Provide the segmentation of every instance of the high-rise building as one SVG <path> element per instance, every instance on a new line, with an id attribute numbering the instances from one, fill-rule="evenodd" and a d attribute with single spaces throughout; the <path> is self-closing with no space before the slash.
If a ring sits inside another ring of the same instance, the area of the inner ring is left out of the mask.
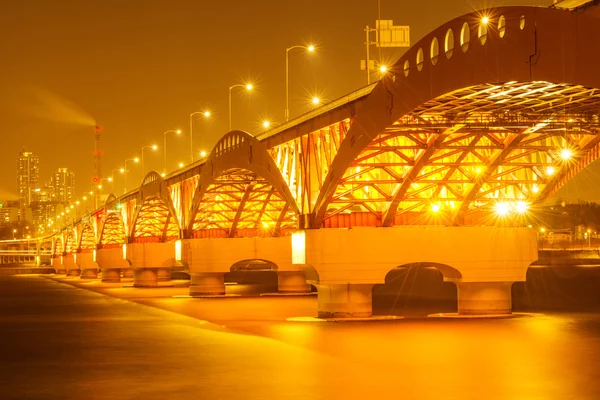
<path id="1" fill-rule="evenodd" d="M 74 173 L 68 172 L 68 168 L 59 168 L 52 178 L 51 185 L 54 190 L 54 200 L 64 204 L 69 204 L 74 194 L 75 186 L 75 182 Z"/>
<path id="2" fill-rule="evenodd" d="M 19 195 L 23 202 L 23 207 L 27 207 L 33 200 L 33 195 L 34 191 L 39 185 L 39 157 L 34 155 L 32 152 L 26 152 L 24 147 L 23 150 L 20 154 L 17 164 L 17 182 Z"/>
<path id="3" fill-rule="evenodd" d="M 20 203 L 17 199 L 16 201 L 0 201 L 0 229 L 8 228 L 18 223 L 20 211 Z"/>
<path id="4" fill-rule="evenodd" d="M 31 204 L 32 216 L 32 224 L 33 224 L 36 236 L 42 236 L 51 230 L 52 219 L 55 215 L 59 203 L 55 199 L 55 191 L 53 187 L 49 186 L 34 189 L 33 200 Z"/>

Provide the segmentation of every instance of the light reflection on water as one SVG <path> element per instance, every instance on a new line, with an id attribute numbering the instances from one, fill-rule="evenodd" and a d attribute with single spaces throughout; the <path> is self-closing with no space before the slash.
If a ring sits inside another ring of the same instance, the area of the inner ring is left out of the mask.
<path id="1" fill-rule="evenodd" d="M 179 289 L 157 289 L 167 297 L 153 298 L 150 291 L 113 289 L 106 292 L 135 296 L 126 301 L 52 282 L 28 279 L 5 283 L 0 279 L 0 332 L 5 340 L 0 343 L 0 380 L 6 393 L 20 395 L 13 398 L 81 398 L 81 393 L 88 393 L 88 398 L 199 399 L 385 399 L 390 398 L 431 400 L 436 399 L 600 399 L 600 313 L 550 313 L 523 318 L 471 320 L 408 318 L 392 321 L 335 323 L 291 322 L 286 318 L 315 315 L 316 299 L 311 297 L 200 299 L 171 298 Z"/>

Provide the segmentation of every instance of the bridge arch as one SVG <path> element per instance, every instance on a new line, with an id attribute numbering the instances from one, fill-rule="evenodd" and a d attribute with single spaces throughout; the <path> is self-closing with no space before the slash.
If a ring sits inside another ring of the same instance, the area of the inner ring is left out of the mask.
<path id="1" fill-rule="evenodd" d="M 187 225 L 186 237 L 225 237 L 248 236 L 277 236 L 287 229 L 295 229 L 298 210 L 296 202 L 276 165 L 263 144 L 251 135 L 242 131 L 232 131 L 225 135 L 216 145 L 201 170 L 199 184 L 192 203 L 192 207 Z"/>
<path id="2" fill-rule="evenodd" d="M 81 230 L 79 236 L 78 249 L 82 252 L 91 252 L 97 248 L 97 241 L 95 231 L 93 225 L 90 223 L 82 223 Z"/>
<path id="3" fill-rule="evenodd" d="M 65 239 L 65 247 L 64 252 L 67 253 L 74 253 L 76 252 L 78 247 L 77 234 L 76 230 L 73 228 L 69 228 L 71 229 L 67 229 L 64 235 Z"/>
<path id="4" fill-rule="evenodd" d="M 600 29 L 596 20 L 588 15 L 547 8 L 529 7 L 501 7 L 468 14 L 447 22 L 428 34 L 404 54 L 366 98 L 364 106 L 356 115 L 328 171 L 317 198 L 308 226 L 315 228 L 327 225 L 326 220 L 347 211 L 375 214 L 382 226 L 419 222 L 410 213 L 423 213 L 432 209 L 445 217 L 443 223 L 478 223 L 474 219 L 478 212 L 489 209 L 499 201 L 521 201 L 532 203 L 543 201 L 571 177 L 598 157 L 600 98 L 600 76 L 595 72 L 600 66 L 588 56 L 600 52 L 600 44 L 590 38 L 600 37 Z M 445 56 L 436 55 L 436 43 L 444 43 Z M 560 153 L 565 148 L 574 154 L 570 160 L 562 159 Z"/>
<path id="5" fill-rule="evenodd" d="M 60 256 L 62 256 L 65 250 L 64 245 L 63 238 L 63 234 L 59 234 L 54 237 L 53 250 L 53 255 Z"/>
<path id="6" fill-rule="evenodd" d="M 151 171 L 145 177 L 139 190 L 139 196 L 133 220 L 129 241 L 132 242 L 164 242 L 174 240 L 181 237 L 181 231 L 179 222 L 169 192 L 167 185 L 161 175 L 155 171 Z"/>
<path id="7" fill-rule="evenodd" d="M 107 248 L 118 247 L 126 243 L 127 243 L 127 235 L 121 214 L 116 212 L 109 212 L 105 217 L 101 229 L 99 237 L 99 244 L 101 248 Z"/>

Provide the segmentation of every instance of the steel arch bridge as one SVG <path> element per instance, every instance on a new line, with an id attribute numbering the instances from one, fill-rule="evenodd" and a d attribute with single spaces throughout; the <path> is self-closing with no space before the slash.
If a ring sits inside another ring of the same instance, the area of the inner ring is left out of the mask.
<path id="1" fill-rule="evenodd" d="M 505 221 L 518 221 L 522 208 L 542 202 L 599 156 L 600 131 L 600 24 L 589 14 L 549 8 L 501 7 L 467 14 L 437 27 L 407 51 L 378 83 L 364 88 L 258 136 L 239 131 L 227 132 L 207 157 L 163 178 L 155 172 L 148 174 L 139 188 L 119 197 L 110 196 L 105 205 L 77 225 L 87 223 L 91 228 L 72 227 L 55 238 L 55 253 L 72 251 L 74 239 L 90 248 L 89 232 L 94 231 L 97 247 L 114 247 L 133 242 L 166 242 L 184 238 L 226 238 L 286 235 L 294 229 L 364 226 L 429 225 L 477 225 L 498 223 L 495 211 L 501 203 Z"/>

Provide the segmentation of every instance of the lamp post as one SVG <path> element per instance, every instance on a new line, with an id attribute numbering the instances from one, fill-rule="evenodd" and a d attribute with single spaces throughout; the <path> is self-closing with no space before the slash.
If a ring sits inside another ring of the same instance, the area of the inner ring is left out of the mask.
<path id="1" fill-rule="evenodd" d="M 148 146 L 143 146 L 141 152 L 141 158 L 142 176 L 142 180 L 145 176 L 144 155 L 144 150 L 147 149 L 151 149 L 155 151 L 158 147 L 157 145 L 152 145 Z"/>
<path id="2" fill-rule="evenodd" d="M 294 49 L 299 48 L 304 49 L 309 52 L 314 52 L 315 48 L 313 45 L 306 46 L 300 45 L 296 45 L 286 49 L 286 102 L 285 117 L 286 121 L 289 121 L 289 52 Z"/>
<path id="3" fill-rule="evenodd" d="M 124 167 L 125 173 L 125 180 L 124 193 L 128 192 L 127 191 L 127 178 L 128 174 L 127 163 L 129 161 L 134 161 L 132 162 L 137 163 L 139 162 L 139 158 L 137 157 L 133 157 L 135 158 L 129 158 L 124 161 L 125 169 Z"/>
<path id="4" fill-rule="evenodd" d="M 246 83 L 248 84 L 237 84 L 229 87 L 229 131 L 233 130 L 232 129 L 232 89 L 239 87 L 245 88 L 247 91 L 251 91 L 253 89 L 253 85 L 250 83 Z"/>
<path id="5" fill-rule="evenodd" d="M 181 130 L 168 130 L 164 132 L 164 145 L 163 149 L 164 161 L 164 168 L 163 173 L 166 174 L 167 172 L 167 134 L 173 132 L 171 133 L 181 134 Z"/>
<path id="6" fill-rule="evenodd" d="M 194 158 L 193 139 L 193 117 L 196 115 L 202 114 L 205 118 L 207 118 L 211 116 L 211 112 L 207 110 L 205 111 L 200 111 L 194 112 L 190 114 L 190 162 L 194 162 Z"/>

